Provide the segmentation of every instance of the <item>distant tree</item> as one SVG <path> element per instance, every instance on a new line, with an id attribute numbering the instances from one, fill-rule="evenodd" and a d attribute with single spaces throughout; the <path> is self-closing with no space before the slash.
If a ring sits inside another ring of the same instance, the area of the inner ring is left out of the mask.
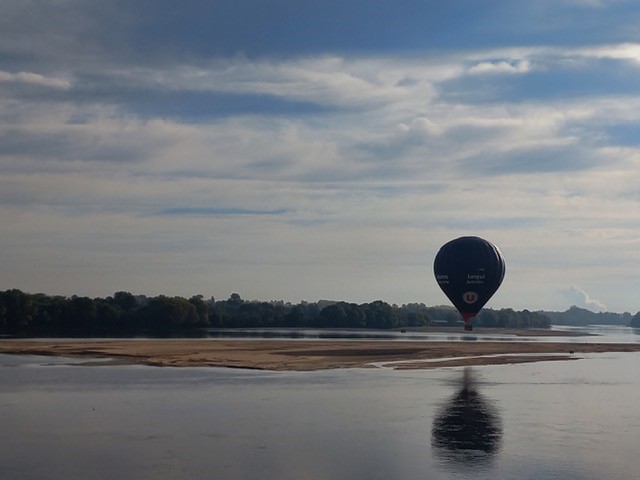
<path id="1" fill-rule="evenodd" d="M 204 326 L 205 325 L 209 325 L 209 310 L 206 304 L 202 295 L 194 295 L 188 300 L 195 308 L 199 319 L 199 323 Z"/>
<path id="2" fill-rule="evenodd" d="M 69 302 L 66 313 L 66 317 L 62 320 L 66 323 L 65 327 L 71 331 L 84 331 L 93 330 L 96 326 L 97 309 L 93 298 L 73 296 Z"/>
<path id="3" fill-rule="evenodd" d="M 222 313 L 218 307 L 217 303 L 212 296 L 211 299 L 206 302 L 209 325 L 213 327 L 223 327 L 223 320 Z"/>
<path id="4" fill-rule="evenodd" d="M 95 329 L 99 331 L 110 332 L 125 329 L 126 325 L 120 322 L 124 316 L 122 309 L 117 305 L 104 299 L 95 299 L 96 317 L 96 325 Z"/>
<path id="5" fill-rule="evenodd" d="M 33 296 L 16 289 L 13 289 L 0 293 L 0 328 L 8 332 L 17 333 L 27 328 L 31 323 L 37 312 L 37 305 Z"/>
<path id="6" fill-rule="evenodd" d="M 42 334 L 70 335 L 165 330 L 181 330 L 205 327 L 306 327 L 329 328 L 370 328 L 383 329 L 397 327 L 430 325 L 433 321 L 455 325 L 460 323 L 460 316 L 454 308 L 449 306 L 428 307 L 423 304 L 391 305 L 381 300 L 360 304 L 322 300 L 315 302 L 302 302 L 296 305 L 281 300 L 266 302 L 244 300 L 235 292 L 226 301 L 204 300 L 203 295 L 195 295 L 190 298 L 160 296 L 152 298 L 120 291 L 105 299 L 74 296 L 70 298 L 26 293 L 14 289 L 0 292 L 0 333 L 35 335 Z M 474 321 L 481 326 L 520 328 L 548 328 L 551 322 L 545 313 L 525 310 L 519 312 L 509 308 L 500 310 L 484 309 Z M 593 319 L 613 322 L 625 318 L 627 324 L 640 325 L 640 312 L 633 317 L 627 312 L 621 315 L 607 312 L 595 314 L 573 306 L 569 313 L 589 316 Z"/>
<path id="7" fill-rule="evenodd" d="M 397 326 L 398 322 L 398 315 L 392 306 L 385 302 L 379 300 L 361 306 L 365 314 L 365 325 L 367 328 L 388 329 Z"/>
<path id="8" fill-rule="evenodd" d="M 244 303 L 244 302 L 238 293 L 232 293 L 227 301 L 228 306 L 238 307 Z"/>
<path id="9" fill-rule="evenodd" d="M 479 324 L 484 327 L 493 328 L 500 327 L 504 327 L 505 320 L 497 311 L 489 309 L 484 309 L 478 314 L 477 319 Z"/>
<path id="10" fill-rule="evenodd" d="M 195 306 L 185 299 L 178 297 L 169 297 L 161 295 L 152 299 L 140 309 L 140 323 L 143 328 L 154 330 L 182 329 L 201 325 Z"/>
<path id="11" fill-rule="evenodd" d="M 544 315 L 538 312 L 532 312 L 528 310 L 517 312 L 510 308 L 497 310 L 483 309 L 473 321 L 478 323 L 479 326 L 490 328 L 550 328 L 550 319 Z"/>
<path id="12" fill-rule="evenodd" d="M 640 328 L 640 311 L 633 316 L 629 324 L 630 327 L 636 328 Z"/>
<path id="13" fill-rule="evenodd" d="M 34 320 L 33 330 L 40 332 L 57 332 L 63 330 L 66 315 L 68 311 L 69 300 L 65 297 L 59 296 L 50 297 L 43 295 L 38 297 L 38 311 Z"/>
<path id="14" fill-rule="evenodd" d="M 433 322 L 445 323 L 452 326 L 457 324 L 461 322 L 462 320 L 460 315 L 454 307 L 450 306 L 441 305 L 439 306 L 426 307 L 426 312 L 430 320 Z"/>
<path id="15" fill-rule="evenodd" d="M 285 315 L 284 320 L 284 325 L 288 327 L 301 327 L 305 326 L 305 313 L 304 308 L 300 305 L 296 305 Z"/>
<path id="16" fill-rule="evenodd" d="M 319 316 L 319 320 L 323 327 L 338 328 L 360 328 L 365 326 L 366 318 L 365 313 L 359 305 L 345 302 L 339 302 L 322 309 Z"/>
<path id="17" fill-rule="evenodd" d="M 431 319 L 428 312 L 428 308 L 423 303 L 409 303 L 411 304 L 406 304 L 397 309 L 398 321 L 398 326 L 409 326 L 413 327 L 431 325 Z"/>
<path id="18" fill-rule="evenodd" d="M 297 305 L 302 309 L 304 316 L 304 325 L 309 326 L 315 324 L 317 320 L 322 309 L 317 302 L 311 303 L 304 301 Z"/>
<path id="19" fill-rule="evenodd" d="M 406 322 L 403 324 L 406 326 L 413 327 L 426 326 L 431 325 L 431 321 L 427 313 L 423 310 L 412 312 L 408 312 L 406 315 Z"/>
<path id="20" fill-rule="evenodd" d="M 136 308 L 138 304 L 135 296 L 128 292 L 122 291 L 117 291 L 113 296 L 113 302 L 124 312 L 129 312 Z"/>
<path id="21" fill-rule="evenodd" d="M 536 312 L 542 314 L 549 318 L 552 323 L 558 325 L 570 325 L 574 326 L 595 325 L 629 325 L 632 315 L 628 312 L 621 313 L 607 312 L 601 312 L 595 313 L 589 310 L 574 305 L 564 312 L 548 311 L 542 311 Z"/>

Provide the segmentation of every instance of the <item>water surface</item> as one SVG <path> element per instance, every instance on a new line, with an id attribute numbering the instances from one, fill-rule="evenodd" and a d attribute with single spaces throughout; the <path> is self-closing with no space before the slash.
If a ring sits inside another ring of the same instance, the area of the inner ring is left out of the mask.
<path id="1" fill-rule="evenodd" d="M 48 357 L 0 355 L 0 412 L 2 420 L 0 459 L 4 479 L 155 479 L 211 478 L 228 480 L 261 478 L 270 479 L 622 479 L 637 478 L 637 453 L 640 449 L 640 415 L 636 401 L 640 394 L 640 353 L 588 355 L 584 360 L 513 365 L 398 372 L 390 369 L 353 369 L 311 372 L 264 372 L 217 368 L 183 368 L 101 365 L 84 366 L 82 361 Z M 455 429 L 479 434 L 457 438 Z"/>

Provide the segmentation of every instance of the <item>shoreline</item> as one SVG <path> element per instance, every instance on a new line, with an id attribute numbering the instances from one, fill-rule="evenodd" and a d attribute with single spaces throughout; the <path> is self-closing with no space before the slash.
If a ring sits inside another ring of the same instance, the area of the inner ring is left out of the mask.
<path id="1" fill-rule="evenodd" d="M 640 352 L 640 344 L 543 342 L 537 343 L 519 341 L 443 342 L 421 342 L 325 340 L 309 342 L 279 339 L 275 340 L 255 339 L 247 340 L 193 339 L 97 340 L 93 339 L 64 341 L 35 339 L 31 340 L 0 340 L 0 353 L 9 354 L 38 355 L 93 359 L 110 358 L 119 363 L 158 366 L 189 367 L 220 367 L 280 371 L 308 371 L 343 368 L 374 368 L 376 363 L 388 368 L 416 369 L 478 365 L 492 365 L 580 359 L 580 354 L 616 352 Z"/>

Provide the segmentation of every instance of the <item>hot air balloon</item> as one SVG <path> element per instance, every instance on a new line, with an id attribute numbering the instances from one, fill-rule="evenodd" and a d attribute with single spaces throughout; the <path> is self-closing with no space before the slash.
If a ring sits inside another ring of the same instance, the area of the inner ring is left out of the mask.
<path id="1" fill-rule="evenodd" d="M 469 322 L 471 318 L 475 317 L 500 286 L 505 274 L 505 262 L 500 250 L 490 242 L 481 238 L 473 236 L 465 236 L 450 241 L 441 247 L 434 260 L 434 272 L 436 280 L 443 291 L 462 316 L 465 324 L 465 330 L 472 330 L 472 326 Z"/>

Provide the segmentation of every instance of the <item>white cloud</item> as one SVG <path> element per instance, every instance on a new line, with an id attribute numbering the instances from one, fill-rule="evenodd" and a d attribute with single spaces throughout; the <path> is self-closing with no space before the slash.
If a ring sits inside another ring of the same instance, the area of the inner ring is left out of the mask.
<path id="1" fill-rule="evenodd" d="M 498 61 L 483 61 L 476 64 L 469 68 L 468 72 L 471 74 L 520 74 L 529 72 L 531 68 L 529 61 L 523 60 L 508 61 L 506 60 L 500 60 Z"/>
<path id="2" fill-rule="evenodd" d="M 397 126 L 401 132 L 420 138 L 426 136 L 439 135 L 444 130 L 428 118 L 424 117 L 418 117 L 407 123 L 401 123 Z"/>
<path id="3" fill-rule="evenodd" d="M 66 79 L 58 77 L 45 76 L 40 74 L 28 72 L 9 73 L 11 72 L 0 71 L 0 82 L 26 84 L 52 88 L 59 89 L 69 89 L 72 85 L 70 81 Z"/>
<path id="4" fill-rule="evenodd" d="M 328 107 L 347 108 L 379 108 L 389 104 L 410 103 L 419 109 L 429 104 L 436 94 L 433 83 L 456 77 L 463 71 L 462 66 L 448 61 L 433 59 L 427 61 L 420 59 L 363 58 L 329 56 L 312 56 L 304 58 L 276 60 L 249 60 L 245 58 L 217 59 L 198 66 L 185 64 L 159 69 L 155 67 L 134 67 L 124 70 L 107 69 L 102 73 L 106 82 L 111 81 L 115 84 L 160 91 L 177 92 L 181 91 L 255 95 L 267 95 L 292 101 L 309 102 Z"/>
<path id="5" fill-rule="evenodd" d="M 628 61 L 634 64 L 640 63 L 640 43 L 625 42 L 612 44 L 588 45 L 576 47 L 542 46 L 519 47 L 469 51 L 456 59 L 460 61 L 472 62 L 474 64 L 465 70 L 467 74 L 473 75 L 488 74 L 518 74 L 536 71 L 551 73 L 560 68 L 574 68 L 587 66 L 589 61 L 593 59 L 607 59 Z"/>
<path id="6" fill-rule="evenodd" d="M 600 301 L 592 298 L 582 289 L 573 285 L 572 287 L 562 290 L 562 293 L 572 305 L 598 312 L 603 312 L 607 310 L 607 307 Z"/>
<path id="7" fill-rule="evenodd" d="M 587 276 L 599 298 L 606 285 L 634 278 L 634 266 L 640 260 L 637 186 L 640 182 L 640 149 L 634 146 L 598 145 L 593 138 L 613 124 L 640 121 L 640 102 L 635 95 L 509 101 L 500 97 L 488 104 L 447 95 L 447 80 L 479 78 L 469 73 L 523 71 L 566 54 L 563 49 L 528 49 L 505 56 L 504 51 L 464 52 L 442 58 L 397 58 L 315 57 L 279 60 L 217 60 L 203 66 L 184 65 L 113 71 L 107 66 L 95 77 L 104 79 L 94 99 L 86 92 L 81 105 L 55 100 L 45 104 L 17 98 L 0 100 L 0 132 L 7 141 L 0 145 L 0 222 L 3 226 L 3 271 L 16 272 L 2 288 L 37 288 L 51 293 L 105 295 L 121 288 L 169 294 L 178 282 L 186 296 L 204 288 L 217 296 L 238 289 L 244 298 L 336 299 L 443 302 L 430 273 L 430 263 L 437 248 L 452 237 L 471 233 L 485 236 L 503 248 L 508 264 L 507 280 L 492 305 L 519 308 L 554 308 L 548 303 L 565 285 L 577 285 Z M 317 114 L 292 116 L 261 113 L 217 117 L 196 123 L 140 114 L 108 99 L 114 91 L 126 106 L 128 87 L 133 91 L 200 92 L 269 95 L 286 100 L 312 102 L 330 109 Z M 161 216 L 153 214 L 173 207 L 285 211 L 275 216 Z M 56 79 L 76 77 L 5 74 L 0 80 L 56 86 Z M 576 304 L 599 308 L 600 303 L 578 289 L 570 290 Z M 486 63 L 485 58 L 518 58 L 518 62 Z M 616 309 L 638 310 L 622 300 L 616 300 Z M 110 291 L 99 290 L 102 276 L 109 278 Z M 61 285 L 61 269 L 73 269 Z M 529 168 L 548 160 L 547 170 Z M 476 72 L 465 67 L 475 61 Z M 584 49 L 574 55 L 593 55 Z M 153 275 L 141 275 L 149 267 Z"/>
<path id="8" fill-rule="evenodd" d="M 640 44 L 636 43 L 625 43 L 621 44 L 591 47 L 587 47 L 570 51 L 576 55 L 587 57 L 623 60 L 628 60 L 634 63 L 640 63 Z"/>

